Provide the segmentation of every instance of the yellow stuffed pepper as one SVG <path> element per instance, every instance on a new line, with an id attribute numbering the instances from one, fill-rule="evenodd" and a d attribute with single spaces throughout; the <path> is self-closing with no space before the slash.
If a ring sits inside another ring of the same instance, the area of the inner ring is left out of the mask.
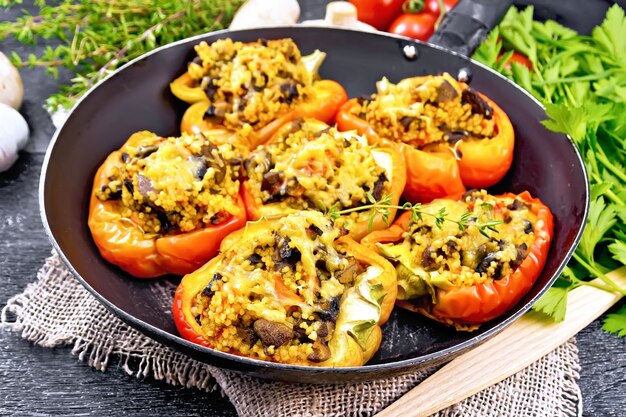
<path id="1" fill-rule="evenodd" d="M 247 179 L 243 182 L 242 193 L 249 220 L 282 215 L 305 209 L 325 211 L 332 207 L 345 214 L 337 219 L 337 226 L 345 228 L 348 232 L 348 236 L 358 241 L 369 232 L 386 228 L 394 219 L 397 206 L 405 185 L 406 171 L 401 154 L 394 149 L 367 145 L 367 140 L 353 132 L 340 132 L 322 122 L 311 119 L 298 119 L 281 127 L 269 142 L 253 151 L 244 163 Z M 372 210 L 361 210 L 362 207 L 384 199 L 390 205 L 385 218 Z"/>
<path id="2" fill-rule="evenodd" d="M 341 84 L 331 80 L 317 80 L 317 70 L 326 55 L 319 51 L 303 58 L 297 46 L 292 39 L 262 40 L 247 43 L 235 42 L 230 39 L 221 39 L 209 45 L 205 41 L 195 46 L 197 56 L 188 66 L 187 71 L 170 84 L 172 94 L 191 105 L 183 115 L 181 126 L 182 132 L 193 133 L 198 131 L 216 136 L 216 131 L 235 135 L 252 149 L 267 140 L 282 124 L 299 117 L 311 117 L 328 122 L 332 121 L 337 110 L 348 98 Z"/>
<path id="3" fill-rule="evenodd" d="M 331 219 L 316 211 L 302 211 L 278 219 L 249 222 L 245 228 L 231 234 L 222 242 L 220 254 L 200 269 L 184 277 L 176 292 L 173 308 L 175 322 L 181 336 L 198 344 L 226 352 L 262 360 L 291 364 L 330 367 L 360 366 L 366 363 L 378 349 L 381 341 L 381 325 L 387 321 L 396 298 L 396 272 L 391 264 L 375 252 L 340 234 Z"/>

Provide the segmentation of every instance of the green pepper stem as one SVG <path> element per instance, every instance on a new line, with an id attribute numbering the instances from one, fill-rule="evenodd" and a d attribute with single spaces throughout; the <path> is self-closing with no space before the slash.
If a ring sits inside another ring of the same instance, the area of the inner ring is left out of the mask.
<path id="1" fill-rule="evenodd" d="M 423 11 L 425 7 L 425 1 L 423 0 L 407 0 L 409 1 L 405 1 L 402 5 L 402 11 L 405 13 L 419 13 Z"/>

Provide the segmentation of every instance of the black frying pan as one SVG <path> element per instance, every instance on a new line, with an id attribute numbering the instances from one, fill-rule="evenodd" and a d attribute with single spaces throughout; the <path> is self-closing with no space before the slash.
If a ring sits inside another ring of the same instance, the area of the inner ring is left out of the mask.
<path id="1" fill-rule="evenodd" d="M 582 232 L 588 204 L 588 187 L 583 163 L 573 144 L 566 136 L 548 131 L 539 122 L 546 117 L 540 104 L 520 88 L 500 75 L 462 56 L 439 47 L 394 36 L 337 29 L 306 27 L 284 27 L 265 29 L 217 32 L 188 39 L 160 48 L 126 65 L 89 92 L 72 111 L 64 126 L 57 131 L 45 158 L 40 185 L 40 200 L 43 223 L 54 246 L 79 281 L 109 309 L 130 325 L 158 341 L 182 351 L 204 362 L 266 378 L 313 383 L 370 379 L 403 373 L 449 360 L 497 333 L 529 309 L 554 281 L 572 254 Z M 474 333 L 458 332 L 412 313 L 396 309 L 383 329 L 383 342 L 376 356 L 366 366 L 355 368 L 323 369 L 270 363 L 231 355 L 196 345 L 179 337 L 171 317 L 170 306 L 178 276 L 153 280 L 135 279 L 101 258 L 87 228 L 87 212 L 92 180 L 97 168 L 109 153 L 117 148 L 135 131 L 147 129 L 162 135 L 179 134 L 179 123 L 186 106 L 170 93 L 168 83 L 186 70 L 186 63 L 194 56 L 193 46 L 202 40 L 210 42 L 226 36 L 240 41 L 292 37 L 305 55 L 318 48 L 329 54 L 320 71 L 321 76 L 341 82 L 351 97 L 374 92 L 375 81 L 386 75 L 393 83 L 405 77 L 446 72 L 457 75 L 460 71 L 472 74 L 471 86 L 495 100 L 508 114 L 515 129 L 516 141 L 513 165 L 506 177 L 489 191 L 495 192 L 527 190 L 544 201 L 552 210 L 555 217 L 555 233 L 546 266 L 532 290 L 507 314 L 482 326 Z"/>

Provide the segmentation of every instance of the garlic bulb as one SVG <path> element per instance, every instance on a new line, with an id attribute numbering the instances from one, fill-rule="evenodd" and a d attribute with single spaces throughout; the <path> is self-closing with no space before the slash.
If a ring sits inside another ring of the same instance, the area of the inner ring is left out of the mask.
<path id="1" fill-rule="evenodd" d="M 21 78 L 18 71 L 4 54 L 0 51 L 0 103 L 4 103 L 12 107 L 17 110 L 21 106 L 23 99 L 23 86 Z"/>
<path id="2" fill-rule="evenodd" d="M 299 18 L 300 12 L 300 7 L 297 0 L 249 0 L 241 6 L 235 15 L 229 27 L 231 29 L 241 29 L 257 27 L 295 24 Z"/>
<path id="3" fill-rule="evenodd" d="M 22 149 L 26 144 L 29 136 L 29 129 L 25 120 L 18 111 L 6 104 L 0 103 L 0 172 L 8 170 L 17 159 L 18 155 L 18 151 Z"/>

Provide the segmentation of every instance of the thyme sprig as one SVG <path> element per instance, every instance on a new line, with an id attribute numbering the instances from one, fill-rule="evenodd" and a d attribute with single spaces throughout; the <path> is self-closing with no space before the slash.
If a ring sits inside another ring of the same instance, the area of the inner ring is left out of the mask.
<path id="1" fill-rule="evenodd" d="M 41 7 L 38 15 L 31 15 L 26 11 L 14 21 L 0 22 L 0 41 L 12 35 L 21 43 L 35 45 L 39 38 L 58 40 L 59 46 L 47 46 L 41 55 L 30 54 L 24 58 L 13 52 L 10 59 L 17 67 L 44 67 L 47 73 L 56 78 L 61 67 L 75 73 L 70 86 L 62 86 L 60 91 L 47 99 L 46 104 L 53 111 L 61 107 L 68 108 L 86 91 L 121 65 L 159 46 L 195 35 L 223 28 L 230 22 L 235 11 L 244 0 L 164 0 L 157 2 L 150 0 L 64 0 L 54 5 L 48 5 L 46 0 L 36 0 L 35 5 Z M 21 4 L 21 0 L 0 0 L 0 7 L 10 7 Z"/>
<path id="2" fill-rule="evenodd" d="M 402 205 L 392 205 L 392 195 L 384 195 L 377 201 L 369 191 L 366 196 L 369 204 L 361 206 L 341 210 L 339 204 L 332 205 L 326 212 L 326 215 L 335 221 L 341 216 L 355 212 L 372 211 L 369 217 L 368 224 L 371 231 L 376 215 L 380 215 L 385 224 L 389 224 L 390 209 L 394 209 L 406 211 L 410 211 L 410 217 L 409 224 L 423 222 L 423 215 L 434 217 L 436 226 L 441 229 L 446 221 L 457 224 L 460 231 L 465 231 L 470 225 L 476 227 L 483 236 L 489 238 L 488 230 L 493 232 L 498 233 L 497 226 L 503 223 L 502 220 L 492 220 L 486 213 L 492 211 L 493 206 L 485 202 L 482 207 L 485 212 L 477 218 L 471 216 L 475 214 L 469 211 L 464 213 L 457 219 L 450 218 L 445 207 L 440 208 L 436 214 L 431 213 L 423 210 L 423 206 L 420 202 L 414 204 L 407 202 Z M 482 220 L 486 215 L 487 217 L 485 221 Z"/>

